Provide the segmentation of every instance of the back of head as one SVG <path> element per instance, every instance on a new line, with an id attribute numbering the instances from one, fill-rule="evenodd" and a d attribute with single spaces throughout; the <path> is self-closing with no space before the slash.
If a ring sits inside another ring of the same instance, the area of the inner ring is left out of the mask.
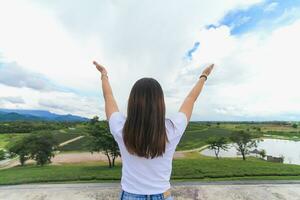
<path id="1" fill-rule="evenodd" d="M 123 137 L 125 145 L 129 153 L 142 157 L 148 158 L 152 158 L 157 157 L 162 155 L 165 151 L 166 142 L 168 141 L 166 132 L 165 123 L 165 106 L 164 97 L 162 89 L 160 85 L 155 79 L 151 78 L 142 78 L 135 83 L 132 89 L 129 97 L 127 114 L 127 118 L 124 126 L 123 133 Z"/>

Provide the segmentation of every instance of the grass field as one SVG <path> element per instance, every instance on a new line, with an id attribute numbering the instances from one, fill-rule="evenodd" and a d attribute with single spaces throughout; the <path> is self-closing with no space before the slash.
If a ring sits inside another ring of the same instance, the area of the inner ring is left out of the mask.
<path id="1" fill-rule="evenodd" d="M 206 145 L 207 140 L 211 137 L 227 137 L 230 135 L 231 131 L 223 128 L 213 127 L 209 127 L 205 125 L 196 123 L 191 123 L 187 128 L 187 129 L 182 138 L 177 148 L 177 150 L 187 150 L 201 147 L 205 145 Z M 86 137 L 66 145 L 59 149 L 62 151 L 87 151 L 89 150 L 89 146 L 90 138 L 86 136 Z"/>
<path id="2" fill-rule="evenodd" d="M 0 134 L 0 150 L 1 148 L 5 148 L 5 146 L 9 143 L 14 141 L 20 138 L 26 136 L 24 135 L 29 135 L 25 133 L 10 133 L 8 134 Z"/>
<path id="3" fill-rule="evenodd" d="M 56 139 L 57 139 L 58 143 L 61 143 L 79 136 L 84 135 L 84 134 L 76 132 L 78 131 L 68 130 L 54 130 L 56 131 L 51 131 L 51 132 Z M 8 143 L 13 142 L 25 136 L 29 135 L 29 133 L 9 133 L 5 134 L 0 134 L 0 148 L 5 148 L 5 147 Z M 37 134 L 39 133 L 38 131 Z"/>
<path id="4" fill-rule="evenodd" d="M 82 138 L 66 145 L 58 148 L 60 149 L 58 150 L 63 151 L 89 151 L 90 149 L 89 147 L 91 138 L 87 136 L 86 136 Z"/>
<path id="5" fill-rule="evenodd" d="M 296 165 L 289 165 L 277 163 L 271 163 L 255 158 L 250 158 L 246 161 L 242 161 L 241 159 L 229 158 L 218 160 L 214 158 L 206 157 L 200 155 L 194 152 L 188 154 L 188 158 L 182 159 L 177 159 L 173 161 L 173 170 L 171 178 L 173 180 L 216 180 L 267 179 L 295 179 L 300 180 L 300 166 Z M 16 167 L 4 170 L 0 170 L 0 184 L 20 184 L 25 183 L 48 182 L 91 181 L 109 181 L 120 180 L 121 174 L 121 164 L 118 162 L 116 167 L 112 169 L 108 168 L 106 162 L 91 162 L 93 163 L 66 164 L 58 166 L 52 165 L 41 167 L 30 165 L 23 167 Z"/>
<path id="6" fill-rule="evenodd" d="M 186 150 L 191 149 L 198 148 L 205 145 L 209 138 L 214 137 L 229 137 L 231 133 L 231 131 L 226 129 L 211 127 L 213 128 L 208 128 L 197 130 L 198 129 L 192 130 L 188 129 L 184 134 L 177 148 L 177 150 Z"/>
<path id="7" fill-rule="evenodd" d="M 294 128 L 293 129 L 292 124 L 287 124 L 271 123 L 273 122 L 267 123 L 255 123 L 257 122 L 251 123 L 244 123 L 240 122 L 242 123 L 220 123 L 219 127 L 231 130 L 247 130 L 247 129 L 251 131 L 252 130 L 257 130 L 258 128 L 263 132 L 273 131 L 284 132 L 295 132 L 293 131 L 299 132 L 300 130 L 300 128 Z"/>
<path id="8" fill-rule="evenodd" d="M 213 123 L 205 123 L 203 122 L 199 123 L 195 122 L 191 122 L 187 128 L 176 150 L 185 150 L 197 148 L 204 146 L 210 137 L 229 137 L 232 132 L 242 130 L 248 131 L 254 134 L 260 135 L 268 138 L 278 138 L 296 140 L 300 140 L 300 128 L 294 128 L 290 125 L 286 125 L 267 123 L 219 123 L 221 124 Z"/>
<path id="9" fill-rule="evenodd" d="M 207 180 L 247 180 L 252 179 L 259 180 L 273 179 L 300 180 L 300 165 L 291 165 L 267 162 L 256 158 L 250 158 L 246 161 L 243 161 L 239 158 L 224 158 L 217 160 L 213 157 L 205 157 L 196 152 L 185 153 L 186 157 L 181 159 L 175 159 L 173 162 L 173 169 L 171 179 L 175 181 L 196 180 L 206 181 Z M 27 165 L 24 167 L 16 167 L 0 170 L 0 184 L 16 184 L 46 182 L 76 182 L 87 181 L 92 182 L 119 181 L 121 176 L 121 163 L 117 163 L 116 167 L 112 169 L 108 168 L 105 161 L 73 164 L 49 165 L 42 167 L 32 165 Z M 229 137 L 232 131 L 243 130 L 249 131 L 255 133 L 259 132 L 268 137 L 281 137 L 296 140 L 300 138 L 300 129 L 285 125 L 269 124 L 245 124 L 241 123 L 237 124 L 229 123 L 204 123 L 190 122 L 176 150 L 187 150 L 201 147 L 205 145 L 210 137 Z M 84 134 L 85 137 L 59 148 L 60 151 L 74 152 L 88 151 L 90 139 L 87 134 L 85 125 L 82 125 L 75 128 L 69 129 L 64 129 L 51 131 L 57 140 L 61 143 Z M 18 138 L 27 135 L 23 133 L 21 134 L 0 134 L 0 148 L 13 141 Z"/>
<path id="10" fill-rule="evenodd" d="M 266 137 L 273 138 L 280 138 L 296 140 L 300 140 L 300 128 L 294 128 L 290 125 L 266 123 L 220 123 L 190 122 L 176 150 L 187 150 L 201 147 L 206 145 L 207 140 L 211 137 L 228 137 L 232 131 L 244 130 L 252 132 L 260 133 Z M 51 131 L 60 143 L 72 139 L 81 135 L 87 135 L 87 129 L 86 125 L 82 124 L 77 124 L 75 128 L 69 129 L 64 129 Z M 61 151 L 88 151 L 89 141 L 89 137 L 85 137 L 81 139 L 60 148 Z M 0 148 L 4 148 L 6 144 L 15 139 L 23 136 L 27 134 L 0 134 Z"/>

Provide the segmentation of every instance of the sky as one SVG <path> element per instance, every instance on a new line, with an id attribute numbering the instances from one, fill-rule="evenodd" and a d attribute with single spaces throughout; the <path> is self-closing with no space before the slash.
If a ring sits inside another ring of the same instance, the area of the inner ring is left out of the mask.
<path id="1" fill-rule="evenodd" d="M 54 0 L 9 0 L 0 2 L 0 108 L 27 109 L 40 109 L 62 114 L 72 114 L 90 117 L 97 115 L 104 119 L 104 104 L 101 88 L 100 75 L 92 64 L 93 59 L 105 66 L 120 110 L 126 114 L 127 101 L 132 86 L 138 79 L 151 76 L 160 82 L 164 91 L 167 111 L 167 116 L 177 112 L 185 97 L 192 88 L 206 65 L 214 62 L 216 66 L 195 105 L 192 120 L 220 120 L 224 121 L 239 120 L 252 120 L 256 121 L 275 120 L 300 121 L 300 61 L 299 57 L 300 47 L 300 0 L 212 0 L 208 1 L 196 0 L 181 1 L 119 0 L 66 0 L 62 1 Z"/>

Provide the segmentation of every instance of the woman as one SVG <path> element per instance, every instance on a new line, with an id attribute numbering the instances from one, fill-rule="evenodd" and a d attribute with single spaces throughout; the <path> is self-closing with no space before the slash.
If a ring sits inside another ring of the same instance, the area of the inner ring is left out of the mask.
<path id="1" fill-rule="evenodd" d="M 121 184 L 122 190 L 120 196 L 120 200 L 135 199 L 163 199 L 172 200 L 170 192 L 170 178 L 172 167 L 172 160 L 176 147 L 182 136 L 190 119 L 194 104 L 201 91 L 206 80 L 213 68 L 213 63 L 205 69 L 194 87 L 185 99 L 178 112 L 168 119 L 165 119 L 165 105 L 163 92 L 161 86 L 155 79 L 149 78 L 142 78 L 135 83 L 131 91 L 128 102 L 127 117 L 120 113 L 112 92 L 106 69 L 101 65 L 94 61 L 93 63 L 101 73 L 102 86 L 105 103 L 105 110 L 111 132 L 119 147 L 122 158 L 122 175 Z"/>

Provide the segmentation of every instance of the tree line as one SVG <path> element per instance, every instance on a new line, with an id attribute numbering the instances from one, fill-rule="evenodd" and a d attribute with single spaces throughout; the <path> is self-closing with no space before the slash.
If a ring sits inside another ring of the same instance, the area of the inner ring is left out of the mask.
<path id="1" fill-rule="evenodd" d="M 55 157 L 55 152 L 58 148 L 58 143 L 51 132 L 44 133 L 33 133 L 20 139 L 7 147 L 9 153 L 11 157 L 18 156 L 20 161 L 21 165 L 24 165 L 27 160 L 31 159 L 35 160 L 37 165 L 41 165 L 42 166 L 46 164 L 51 163 L 51 158 Z M 108 164 L 110 168 L 115 166 L 115 161 L 117 157 L 121 156 L 120 151 L 118 146 L 109 130 L 108 121 L 100 121 L 98 117 L 96 116 L 87 123 L 87 130 L 91 138 L 89 148 L 91 153 L 96 152 L 102 152 L 107 156 Z M 252 148 L 257 146 L 257 136 L 247 131 L 233 131 L 229 137 L 210 138 L 207 143 L 209 149 L 214 150 L 215 155 L 218 160 L 219 158 L 219 154 L 221 150 L 227 150 L 229 146 L 228 147 L 228 143 L 234 143 L 237 150 L 242 156 L 243 160 L 246 160 L 246 156 Z M 264 150 L 258 153 L 263 157 L 264 157 L 266 153 Z"/>
<path id="2" fill-rule="evenodd" d="M 37 165 L 43 166 L 43 165 L 51 163 L 51 159 L 55 156 L 55 152 L 59 149 L 58 148 L 59 143 L 51 132 L 47 131 L 34 132 L 21 138 L 14 142 L 7 145 L 7 149 L 11 158 L 18 156 L 21 166 L 24 166 L 26 161 L 30 159 L 35 160 Z M 118 146 L 109 130 L 108 121 L 100 121 L 99 117 L 95 117 L 87 123 L 87 130 L 90 137 L 91 138 L 89 147 L 91 153 L 96 152 L 103 152 L 107 157 L 110 168 L 115 166 L 115 161 L 118 156 L 120 156 L 120 152 Z M 4 155 L 4 150 L 2 154 L 0 151 L 0 156 Z M 67 124 L 62 123 L 67 126 L 68 128 Z"/>
<path id="3" fill-rule="evenodd" d="M 246 160 L 246 155 L 248 155 L 249 154 L 251 149 L 258 146 L 257 145 L 257 144 L 259 140 L 257 138 L 258 136 L 242 130 L 242 131 L 233 131 L 229 138 L 222 137 L 216 138 L 210 138 L 207 143 L 208 143 L 208 148 L 214 151 L 216 158 L 219 159 L 219 154 L 221 150 L 227 151 L 229 148 L 228 142 L 229 144 L 229 142 L 233 143 L 238 153 L 241 154 L 243 160 Z M 262 151 L 256 151 L 256 153 L 260 155 L 263 159 L 266 155 L 266 151 L 264 150 L 260 150 Z"/>
<path id="4" fill-rule="evenodd" d="M 13 122 L 1 122 L 0 125 L 0 134 L 3 133 L 30 133 L 35 131 L 48 130 L 56 130 L 69 127 L 75 126 L 78 122 L 56 122 L 38 121 L 17 121 Z"/>

